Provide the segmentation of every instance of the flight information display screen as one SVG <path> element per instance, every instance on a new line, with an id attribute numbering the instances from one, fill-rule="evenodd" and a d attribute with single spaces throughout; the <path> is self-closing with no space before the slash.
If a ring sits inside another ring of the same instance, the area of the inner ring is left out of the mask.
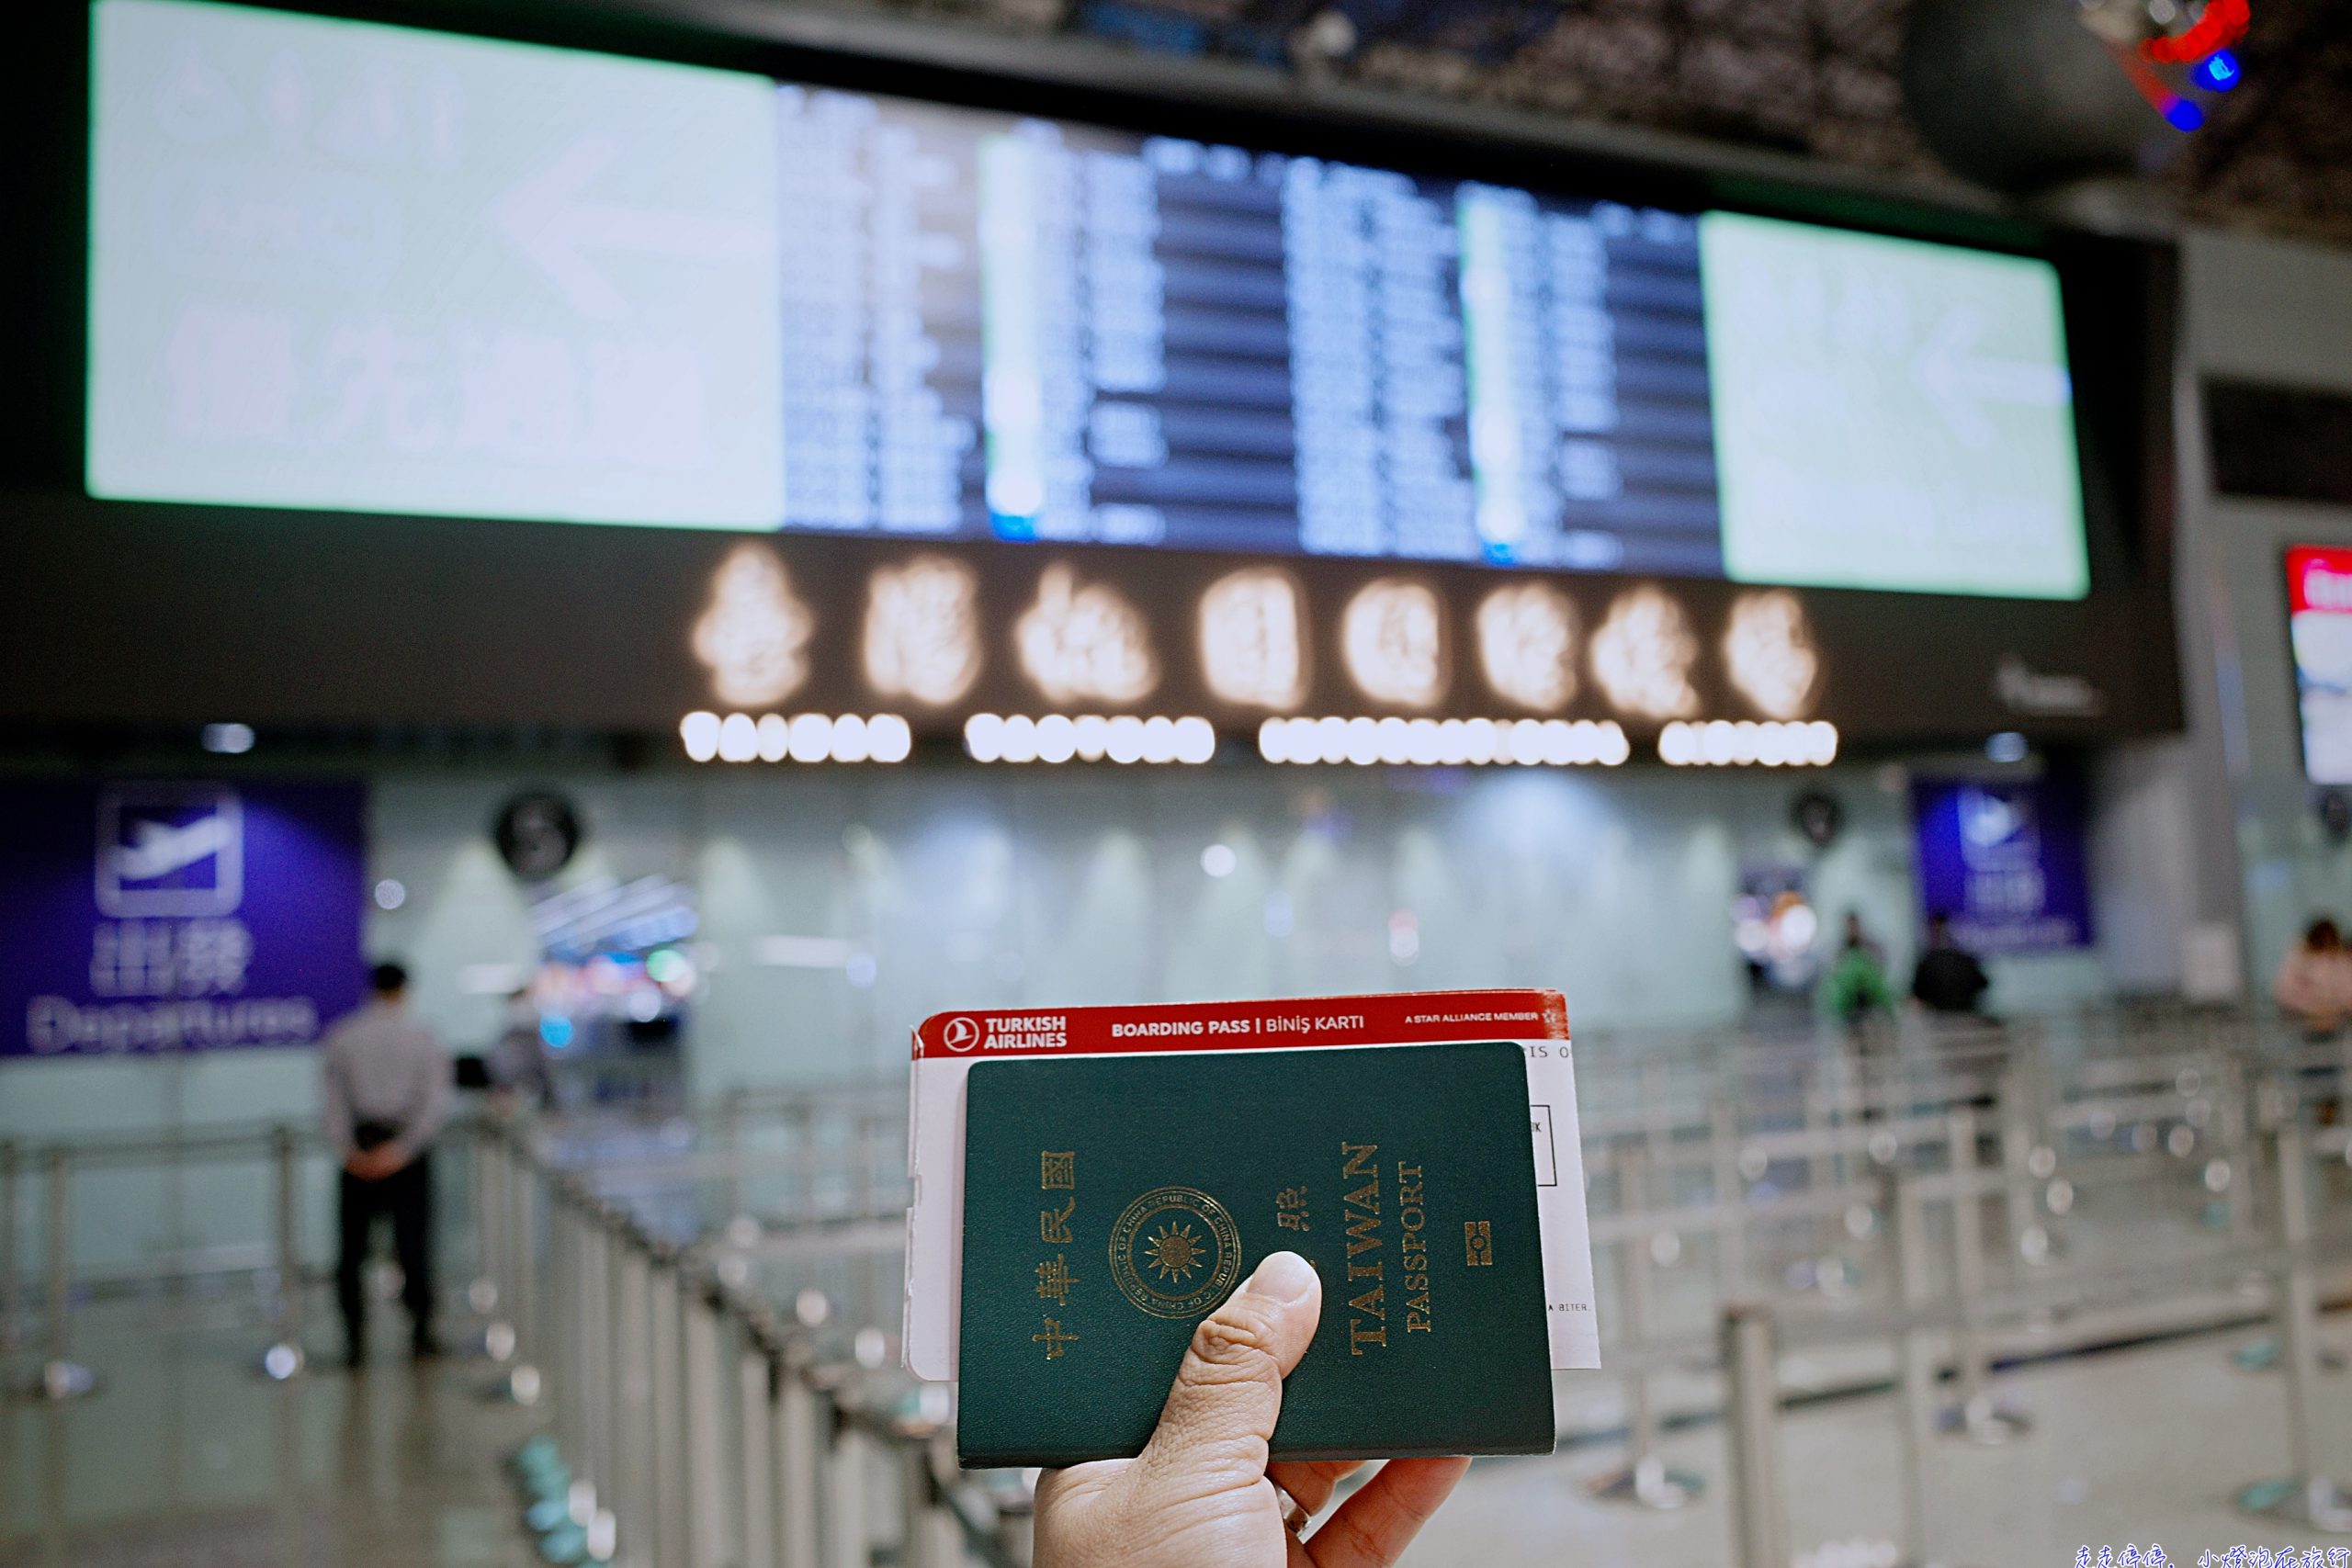
<path id="1" fill-rule="evenodd" d="M 762 77 L 177 0 L 99 0 L 96 28 L 88 489 L 104 498 L 1457 562 L 2050 598 L 2088 592 L 2070 392 L 2055 274 L 2046 262 L 1729 215 L 1663 211 L 1224 145 L 773 83 Z"/>
<path id="2" fill-rule="evenodd" d="M 780 121 L 784 194 L 785 527 L 1716 574 L 1721 565 L 1695 221 L 1671 213 L 1540 201 L 1525 192 L 1224 147 L 784 88 Z"/>

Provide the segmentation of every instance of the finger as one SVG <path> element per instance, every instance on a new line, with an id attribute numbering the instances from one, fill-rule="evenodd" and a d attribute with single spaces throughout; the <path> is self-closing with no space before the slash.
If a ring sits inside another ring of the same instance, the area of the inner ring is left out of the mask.
<path id="1" fill-rule="evenodd" d="M 1033 1560 L 1039 1564 L 1082 1562 L 1091 1560 L 1087 1544 L 1091 1531 L 1106 1512 L 1100 1501 L 1103 1494 L 1115 1491 L 1120 1472 L 1126 1468 L 1123 1461 L 1098 1461 L 1059 1470 L 1046 1470 L 1038 1476 L 1033 1500 L 1034 1527 Z"/>
<path id="2" fill-rule="evenodd" d="M 1040 1511 L 1046 1511 L 1050 1504 L 1066 1503 L 1069 1499 L 1101 1491 L 1114 1483 L 1125 1465 L 1116 1461 L 1087 1462 L 1062 1469 L 1047 1469 L 1040 1472 L 1033 1493 L 1034 1506 Z"/>
<path id="3" fill-rule="evenodd" d="M 1280 1461 L 1269 1465 L 1266 1474 L 1310 1514 L 1320 1512 L 1329 1500 L 1338 1483 L 1362 1466 L 1363 1461 Z"/>
<path id="4" fill-rule="evenodd" d="M 1466 1458 L 1393 1460 L 1344 1503 L 1307 1542 L 1307 1553 L 1316 1568 L 1385 1568 L 1393 1564 L 1453 1490 L 1470 1463 Z"/>
<path id="5" fill-rule="evenodd" d="M 1320 1284 L 1310 1264 L 1286 1250 L 1269 1255 L 1242 1286 L 1198 1326 L 1179 1370 L 1157 1428 L 1137 1462 L 1138 1480 L 1148 1484 L 1183 1476 L 1189 1484 L 1238 1485 L 1254 1483 L 1265 1472 L 1267 1443 L 1280 1412 L 1283 1378 L 1296 1365 L 1313 1337 L 1319 1314 Z"/>

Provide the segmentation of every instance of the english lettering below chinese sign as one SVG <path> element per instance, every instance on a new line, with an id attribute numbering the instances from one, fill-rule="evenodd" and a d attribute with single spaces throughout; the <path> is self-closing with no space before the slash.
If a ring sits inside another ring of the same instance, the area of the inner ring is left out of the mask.
<path id="1" fill-rule="evenodd" d="M 1949 916 L 1954 938 L 1963 946 L 1984 955 L 2064 951 L 2090 945 L 2093 939 L 2085 839 L 2085 804 L 2079 782 L 2068 775 L 2025 780 L 1917 779 L 1912 791 L 1921 912 Z"/>
<path id="2" fill-rule="evenodd" d="M 22 781 L 0 785 L 0 810 L 9 827 L 0 856 L 0 1057 L 311 1045 L 329 1021 L 358 1003 L 366 986 L 360 931 L 366 864 L 363 786 L 346 783 L 282 783 Z"/>

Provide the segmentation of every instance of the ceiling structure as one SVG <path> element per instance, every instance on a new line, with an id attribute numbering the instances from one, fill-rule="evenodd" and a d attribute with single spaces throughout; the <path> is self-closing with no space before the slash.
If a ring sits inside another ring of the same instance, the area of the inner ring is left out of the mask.
<path id="1" fill-rule="evenodd" d="M 2170 175 L 2201 216 L 2253 215 L 2280 226 L 2352 238 L 2352 11 L 2339 0 L 2256 0 L 2251 31 L 2238 51 L 2246 69 L 2246 86 L 2226 97 L 2206 128 L 2192 137 Z"/>
<path id="2" fill-rule="evenodd" d="M 1905 116 L 1899 73 L 1908 0 L 872 0 L 889 12 L 979 19 L 1016 28 L 1117 38 L 1148 49 L 1271 62 L 1389 89 L 1586 120 L 1638 126 L 1806 154 L 1866 170 L 1925 174 L 1938 165 Z M 2210 102 L 2207 127 L 2187 137 L 2151 121 L 2151 145 L 2165 156 L 2148 181 L 2164 204 L 2197 220 L 2352 240 L 2352 6 L 2340 0 L 2253 0 L 2251 30 L 2237 51 L 2245 69 L 2242 87 Z"/>

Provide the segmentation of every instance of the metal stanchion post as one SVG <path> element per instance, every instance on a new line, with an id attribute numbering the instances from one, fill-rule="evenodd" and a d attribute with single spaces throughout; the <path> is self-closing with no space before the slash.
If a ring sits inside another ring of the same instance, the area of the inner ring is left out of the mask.
<path id="1" fill-rule="evenodd" d="M 962 1528 L 940 1485 L 935 1455 L 936 1423 L 900 1422 L 894 1445 L 898 1452 L 902 1517 L 899 1562 L 903 1568 L 959 1568 L 963 1561 Z"/>
<path id="2" fill-rule="evenodd" d="M 872 1551 L 867 1489 L 868 1443 L 863 1432 L 842 1403 L 843 1389 L 833 1390 L 830 1447 L 825 1455 L 824 1568 L 871 1568 Z"/>
<path id="3" fill-rule="evenodd" d="M 1984 1268 L 1981 1195 L 1976 1183 L 1979 1168 L 1976 1119 L 1973 1111 L 1963 1109 L 1951 1111 L 1946 1118 L 1947 1168 L 1953 1185 L 1952 1212 L 1953 1282 L 1961 1316 L 1953 1348 L 1960 1402 L 1939 1417 L 1943 1429 L 1979 1444 L 1998 1445 L 2028 1431 L 2031 1422 L 2020 1409 L 1994 1398 L 1989 1387 L 1989 1359 L 1981 1305 L 1989 1290 Z"/>
<path id="4" fill-rule="evenodd" d="M 581 1289 L 589 1281 L 582 1251 L 586 1220 L 578 1192 L 567 1190 L 555 1211 L 555 1277 L 558 1280 L 558 1296 L 567 1307 L 562 1314 L 562 1346 L 558 1353 L 558 1394 L 555 1398 L 555 1431 L 571 1476 L 571 1490 L 566 1510 L 582 1531 L 595 1516 L 595 1495 L 582 1492 L 588 1463 L 588 1328 L 579 1314 Z"/>
<path id="5" fill-rule="evenodd" d="M 2030 1164 L 2034 1145 L 2033 1120 L 2027 1098 L 2027 1074 L 2022 1064 L 2013 1060 L 2003 1069 L 1997 1089 L 2000 1145 L 2007 1247 L 2015 1258 L 2032 1267 L 2051 1260 L 2050 1235 L 2038 1219 Z"/>
<path id="6" fill-rule="evenodd" d="M 804 1103 L 795 1106 L 790 1123 L 799 1185 L 799 1214 L 804 1223 L 814 1225 L 825 1217 L 820 1181 L 821 1161 L 814 1127 L 813 1111 Z"/>
<path id="7" fill-rule="evenodd" d="M 862 1220 L 876 1212 L 874 1146 L 876 1141 L 872 1119 L 860 1116 L 853 1122 L 852 1217 Z M 879 1320 L 889 1294 L 883 1277 L 888 1259 L 877 1253 L 867 1255 L 860 1278 L 856 1314 L 859 1321 L 871 1324 Z"/>
<path id="8" fill-rule="evenodd" d="M 955 1472 L 954 1456 L 942 1450 L 952 1399 L 944 1385 L 926 1384 L 920 1390 L 916 1408 L 893 1419 L 890 1432 L 898 1452 L 901 1509 L 900 1562 L 906 1568 L 959 1568 L 964 1562 L 963 1526 L 944 1483 Z"/>
<path id="9" fill-rule="evenodd" d="M 1777 1354 L 1773 1321 L 1768 1309 L 1758 1304 L 1735 1303 L 1724 1308 L 1722 1327 L 1734 1532 L 1738 1568 L 1789 1568 L 1790 1540 L 1781 1472 Z"/>
<path id="10" fill-rule="evenodd" d="M 820 1403 L 807 1376 L 805 1342 L 795 1338 L 784 1344 L 772 1410 L 775 1434 L 772 1449 L 775 1468 L 777 1568 L 819 1568 L 820 1546 L 819 1528 L 820 1486 L 819 1437 Z M 826 1427 L 831 1424 L 830 1410 L 823 1412 Z"/>
<path id="11" fill-rule="evenodd" d="M 1657 1451 L 1658 1431 L 1648 1372 L 1635 1369 L 1624 1380 L 1628 1438 L 1626 1467 L 1590 1484 L 1595 1497 L 1635 1503 L 1654 1510 L 1666 1511 L 1682 1507 L 1702 1490 L 1703 1483 L 1695 1473 L 1669 1469 Z M 1624 1298 L 1631 1347 L 1648 1343 L 1657 1329 L 1651 1235 L 1637 1231 L 1623 1239 Z M 1646 1141 L 1626 1140 L 1619 1149 L 1621 1214 L 1636 1217 L 1646 1212 L 1649 1201 L 1650 1153 Z"/>
<path id="12" fill-rule="evenodd" d="M 687 1492 L 687 1568 L 718 1568 L 729 1559 L 724 1529 L 726 1472 L 723 1457 L 723 1413 L 720 1406 L 721 1370 L 718 1319 L 696 1271 L 690 1268 L 681 1269 L 678 1286 L 684 1365 L 684 1403 Z"/>
<path id="13" fill-rule="evenodd" d="M 13 1140 L 0 1140 L 0 1353 L 12 1349 L 22 1340 L 22 1301 L 19 1248 L 19 1151 Z"/>
<path id="14" fill-rule="evenodd" d="M 551 1427 L 559 1451 L 568 1464 L 571 1461 L 575 1434 L 578 1397 L 572 1344 L 577 1316 L 571 1309 L 576 1283 L 572 1263 L 572 1201 L 560 1178 L 550 1178 L 548 1199 L 548 1270 L 550 1297 L 560 1305 L 552 1315 L 546 1354 L 551 1391 Z"/>
<path id="15" fill-rule="evenodd" d="M 51 1147 L 46 1163 L 47 1193 L 46 1348 L 42 1367 L 29 1392 L 33 1397 L 56 1404 L 75 1399 L 95 1392 L 98 1382 L 94 1371 L 71 1359 L 71 1156 L 62 1145 Z"/>
<path id="16" fill-rule="evenodd" d="M 743 1346 L 737 1359 L 738 1476 L 738 1521 L 739 1562 L 746 1568 L 775 1568 L 776 1546 L 772 1406 L 775 1382 L 782 1369 L 763 1326 L 746 1324 Z"/>
<path id="17" fill-rule="evenodd" d="M 2301 1108 L 2301 1083 L 2286 1070 L 2275 1066 L 2257 1074 L 2255 1084 L 2254 1103 L 2254 1133 L 2258 1141 L 2263 1140 L 2282 1122 L 2299 1117 Z"/>
<path id="18" fill-rule="evenodd" d="M 2218 1075 L 2221 1083 L 2216 1097 L 2220 1113 L 2220 1134 L 2226 1179 L 2222 1194 L 2227 1232 L 2233 1237 L 2247 1238 L 2256 1231 L 2253 1201 L 2254 1148 L 2249 1133 L 2249 1093 L 2242 1066 L 2233 1058 L 2225 1062 Z"/>
<path id="19" fill-rule="evenodd" d="M 1035 1562 L 1035 1486 L 1024 1476 L 1015 1489 L 996 1497 L 997 1522 L 994 1533 L 995 1543 L 1006 1561 L 1022 1568 L 1028 1568 Z"/>
<path id="20" fill-rule="evenodd" d="M 562 1381 L 560 1400 L 562 1452 L 571 1473 L 566 1510 L 572 1524 L 583 1532 L 595 1517 L 596 1500 L 594 1488 L 590 1387 L 594 1353 L 585 1316 L 578 1308 L 588 1284 L 588 1237 L 591 1223 L 584 1198 L 576 1190 L 568 1191 L 561 1212 L 560 1276 L 563 1282 L 562 1298 L 571 1308 L 563 1314 Z"/>
<path id="21" fill-rule="evenodd" d="M 483 1330 L 484 1351 L 494 1360 L 504 1363 L 515 1357 L 521 1327 L 514 1280 L 515 1256 L 521 1242 L 514 1230 L 513 1192 L 522 1180 L 515 1152 L 503 1125 L 485 1135 L 477 1145 L 489 1157 L 481 1174 L 485 1179 L 485 1208 L 492 1225 L 484 1239 L 486 1276 L 490 1282 L 489 1321 Z"/>
<path id="22" fill-rule="evenodd" d="M 1896 1304 L 1904 1315 L 1894 1339 L 1901 1514 L 1901 1562 L 1908 1568 L 1927 1563 L 1923 1471 L 1927 1426 L 1931 1418 L 1932 1374 L 1924 1362 L 1919 1336 L 1909 1318 L 1927 1300 L 1925 1213 L 1913 1177 L 1896 1171 L 1885 1176 L 1881 1207 L 1888 1220 L 1894 1267 Z"/>
<path id="23" fill-rule="evenodd" d="M 1716 1229 L 1717 1300 L 1727 1303 L 1744 1297 L 1747 1269 L 1745 1202 L 1746 1184 L 1738 1169 L 1738 1114 L 1736 1106 L 1728 1099 L 1718 1098 L 1710 1106 L 1710 1156 L 1714 1201 L 1722 1215 Z"/>
<path id="24" fill-rule="evenodd" d="M 1832 1154 L 1826 1134 L 1836 1123 L 1828 1102 L 1828 1094 L 1821 1083 L 1821 1069 L 1817 1066 L 1804 1071 L 1802 1089 L 1804 1122 L 1811 1153 L 1808 1163 L 1808 1183 L 1812 1190 L 1825 1190 L 1838 1184 L 1842 1177 L 1838 1166 L 1843 1161 L 1842 1154 Z"/>
<path id="25" fill-rule="evenodd" d="M 581 1287 L 572 1307 L 582 1325 L 582 1342 L 587 1353 L 581 1387 L 583 1408 L 583 1465 L 594 1490 L 590 1519 L 582 1521 L 584 1528 L 594 1522 L 594 1513 L 610 1509 L 616 1471 L 610 1384 L 614 1335 L 607 1283 L 611 1253 L 618 1244 L 613 1219 L 600 1205 L 592 1205 L 584 1216 Z"/>
<path id="26" fill-rule="evenodd" d="M 2302 1129 L 2293 1122 L 2283 1122 L 2272 1133 L 2271 1153 L 2278 1174 L 2278 1242 L 2289 1252 L 2275 1282 L 2276 1305 L 2288 1392 L 2289 1437 L 2293 1473 L 2284 1479 L 2255 1483 L 2240 1491 L 2236 1505 L 2245 1513 L 2336 1534 L 2352 1533 L 2352 1496 L 2317 1470 L 2321 1441 L 2318 1427 L 2319 1348 L 2316 1338 L 2317 1282 L 2309 1247 L 2312 1234 L 2306 1151 Z"/>
<path id="27" fill-rule="evenodd" d="M 540 1171 L 528 1158 L 516 1158 L 512 1145 L 507 1148 L 510 1167 L 508 1226 L 512 1297 L 508 1312 L 514 1337 L 512 1365 L 494 1391 L 522 1406 L 537 1404 L 542 1393 L 542 1375 L 534 1359 L 544 1354 L 538 1318 L 537 1244 Z"/>
<path id="28" fill-rule="evenodd" d="M 739 1085 L 728 1090 L 722 1101 L 720 1119 L 720 1145 L 725 1157 L 724 1219 L 730 1221 L 746 1213 L 742 1174 L 741 1147 L 743 1133 L 745 1089 Z"/>
<path id="29" fill-rule="evenodd" d="M 303 1340 L 304 1280 L 300 1254 L 299 1147 L 293 1128 L 281 1124 L 272 1130 L 277 1269 L 277 1337 L 262 1354 L 260 1365 L 265 1375 L 276 1381 L 288 1381 L 299 1375 L 307 1364 Z"/>
<path id="30" fill-rule="evenodd" d="M 1656 1165 L 1664 1165 L 1672 1137 L 1669 1112 L 1663 1103 L 1664 1097 L 1660 1088 L 1661 1075 L 1657 1063 L 1644 1063 L 1639 1069 L 1638 1104 L 1645 1149 Z"/>
<path id="31" fill-rule="evenodd" d="M 1929 1300 L 1928 1257 L 1925 1203 L 1911 1172 L 1895 1170 L 1883 1177 L 1881 1205 L 1888 1219 L 1900 1321 L 1894 1338 L 1896 1405 L 1898 1420 L 1901 1526 L 1899 1563 L 1905 1568 L 1934 1568 L 1945 1561 L 1929 1555 L 1924 1470 L 1934 1414 L 1935 1371 L 1931 1350 L 1915 1318 Z"/>
<path id="32" fill-rule="evenodd" d="M 684 1461 L 683 1392 L 681 1386 L 681 1329 L 676 1270 L 671 1259 L 661 1258 L 650 1276 L 650 1397 L 654 1482 L 654 1561 L 657 1568 L 684 1568 L 686 1562 L 686 1514 L 689 1506 Z"/>
<path id="33" fill-rule="evenodd" d="M 609 1557 L 615 1528 L 608 1495 L 613 1482 L 605 1428 L 604 1380 L 610 1374 L 610 1356 L 597 1306 L 601 1299 L 597 1287 L 604 1258 L 603 1221 L 591 1194 L 577 1190 L 569 1194 L 564 1297 L 568 1303 L 562 1407 L 571 1414 L 571 1438 L 567 1448 L 571 1479 L 566 1497 L 566 1516 L 576 1536 L 567 1544 L 583 1558 Z"/>
<path id="34" fill-rule="evenodd" d="M 629 1243 L 607 1213 L 597 1213 L 578 1309 L 587 1321 L 586 1337 L 593 1358 L 587 1374 L 592 1473 L 597 1491 L 585 1529 L 589 1556 L 609 1562 L 616 1550 L 617 1506 L 622 1490 L 624 1434 L 619 1420 L 619 1374 L 624 1322 L 617 1307 L 614 1285 L 618 1259 Z M 522 1286 L 514 1284 L 514 1299 L 518 1303 L 525 1298 Z"/>
<path id="35" fill-rule="evenodd" d="M 467 1303 L 476 1314 L 490 1316 L 500 1305 L 496 1261 L 499 1222 L 494 1197 L 494 1168 L 503 1153 L 495 1132 L 478 1126 L 470 1142 L 472 1189 L 476 1246 L 475 1271 L 466 1289 Z M 485 1350 L 495 1355 L 485 1332 Z"/>
<path id="36" fill-rule="evenodd" d="M 616 1249 L 616 1350 L 614 1385 L 619 1466 L 615 1483 L 614 1507 L 619 1523 L 617 1561 L 628 1568 L 651 1568 L 655 1554 L 656 1494 L 650 1355 L 652 1272 L 642 1248 L 632 1245 Z"/>

